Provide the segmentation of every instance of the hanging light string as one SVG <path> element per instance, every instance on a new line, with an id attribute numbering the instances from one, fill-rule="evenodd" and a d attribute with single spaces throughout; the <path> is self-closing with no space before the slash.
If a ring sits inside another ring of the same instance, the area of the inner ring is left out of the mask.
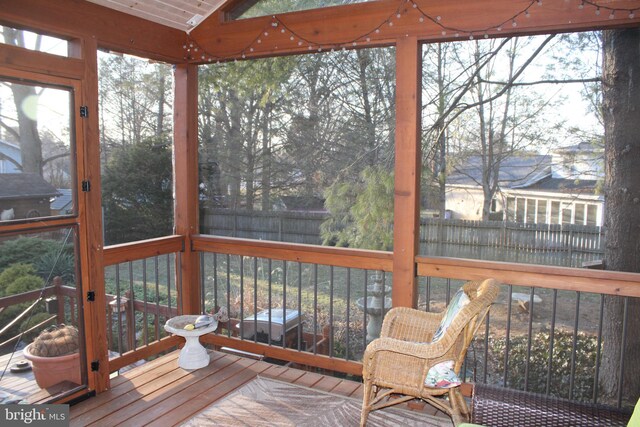
<path id="1" fill-rule="evenodd" d="M 211 53 L 204 49 L 194 40 L 190 38 L 183 46 L 185 53 L 184 59 L 193 62 L 207 62 L 244 59 L 251 55 L 269 40 L 272 50 L 278 50 L 279 46 L 274 41 L 273 33 L 288 37 L 284 42 L 288 49 L 293 44 L 300 48 L 306 46 L 307 50 L 321 52 L 325 50 L 333 51 L 339 49 L 343 50 L 371 43 L 374 37 L 378 38 L 381 33 L 387 29 L 403 23 L 413 23 L 410 19 L 400 19 L 414 11 L 418 16 L 418 23 L 431 23 L 440 28 L 441 35 L 456 38 L 464 37 L 472 40 L 479 36 L 488 38 L 490 32 L 500 32 L 506 27 L 517 27 L 521 18 L 529 19 L 537 7 L 543 7 L 543 0 L 532 0 L 524 7 L 506 19 L 485 28 L 463 29 L 452 26 L 443 21 L 442 16 L 429 14 L 414 0 L 400 0 L 397 9 L 372 29 L 352 39 L 320 43 L 300 33 L 286 24 L 277 15 L 273 15 L 270 22 L 242 49 L 222 56 Z M 629 19 L 634 19 L 638 8 L 616 8 L 605 5 L 601 5 L 591 0 L 579 0 L 577 9 L 581 11 L 588 7 L 594 9 L 595 15 L 601 15 L 603 11 L 609 14 L 609 19 L 621 18 L 625 16 Z M 556 0 L 568 3 L 572 0 Z"/>

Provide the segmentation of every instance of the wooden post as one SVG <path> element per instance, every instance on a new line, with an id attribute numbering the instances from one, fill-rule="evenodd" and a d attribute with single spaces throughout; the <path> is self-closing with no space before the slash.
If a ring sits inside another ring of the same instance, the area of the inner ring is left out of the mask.
<path id="1" fill-rule="evenodd" d="M 396 107 L 394 225 L 393 285 L 392 292 L 393 306 L 415 307 L 417 303 L 415 258 L 418 253 L 419 225 L 420 163 L 421 97 L 421 45 L 415 36 L 399 38 L 396 45 Z"/>
<path id="2" fill-rule="evenodd" d="M 57 324 L 65 323 L 65 303 L 64 296 L 62 292 L 61 288 L 63 284 L 61 276 L 55 276 L 52 281 L 55 288 L 54 293 L 55 297 L 57 301 Z"/>
<path id="3" fill-rule="evenodd" d="M 77 49 L 83 48 L 84 70 L 82 85 L 82 100 L 77 99 L 75 109 L 77 164 L 77 189 L 79 228 L 79 258 L 81 263 L 82 283 L 80 298 L 84 299 L 89 291 L 94 292 L 94 301 L 78 300 L 78 306 L 83 308 L 87 367 L 94 362 L 98 362 L 98 371 L 92 371 L 87 368 L 88 387 L 99 393 L 109 388 L 109 368 L 106 323 L 106 301 L 104 279 L 103 244 L 101 198 L 101 179 L 98 104 L 97 40 L 88 36 Z M 87 105 L 89 113 L 87 118 L 79 118 L 79 105 Z M 89 181 L 91 191 L 80 191 L 83 181 Z"/>
<path id="4" fill-rule="evenodd" d="M 182 309 L 184 314 L 199 314 L 201 309 L 200 297 L 199 258 L 198 253 L 191 250 L 191 235 L 199 233 L 199 206 L 198 191 L 199 175 L 198 161 L 197 108 L 198 92 L 197 65 L 180 64 L 175 66 L 174 77 L 174 143 L 173 156 L 174 178 L 174 209 L 175 233 L 185 236 L 185 247 L 177 271 L 181 278 L 182 287 L 181 292 Z"/>

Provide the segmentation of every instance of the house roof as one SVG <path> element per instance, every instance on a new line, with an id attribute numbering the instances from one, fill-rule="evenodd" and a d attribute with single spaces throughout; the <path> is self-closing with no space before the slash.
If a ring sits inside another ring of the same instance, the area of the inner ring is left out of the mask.
<path id="1" fill-rule="evenodd" d="M 529 185 L 518 187 L 522 189 L 569 193 L 574 194 L 594 194 L 597 181 L 595 180 L 579 180 L 560 178 L 554 178 L 550 176 L 546 176 L 540 180 Z"/>
<path id="2" fill-rule="evenodd" d="M 60 194 L 56 188 L 43 179 L 40 175 L 31 173 L 11 173 L 7 174 L 0 174 L 0 199 L 42 198 L 56 196 Z"/>
<path id="3" fill-rule="evenodd" d="M 502 161 L 499 173 L 499 185 L 503 188 L 510 188 L 527 186 L 538 181 L 551 173 L 551 163 L 552 157 L 547 155 L 530 154 L 532 155 L 524 155 L 507 157 Z M 474 155 L 469 157 L 454 168 L 447 178 L 447 184 L 452 185 L 467 185 L 474 186 L 479 185 L 482 181 L 482 157 L 478 155 Z"/>
<path id="4" fill-rule="evenodd" d="M 60 195 L 54 199 L 51 203 L 51 209 L 59 211 L 69 207 L 72 203 L 73 199 L 72 194 L 72 189 L 57 189 Z"/>

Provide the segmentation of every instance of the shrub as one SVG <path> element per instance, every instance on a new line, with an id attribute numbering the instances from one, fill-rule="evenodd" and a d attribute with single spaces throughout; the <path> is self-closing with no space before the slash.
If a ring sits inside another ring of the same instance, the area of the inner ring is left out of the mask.
<path id="1" fill-rule="evenodd" d="M 55 251 L 60 248 L 60 243 L 53 240 L 43 239 L 32 237 L 22 237 L 17 239 L 5 241 L 0 246 L 0 271 L 1 271 L 13 264 L 20 263 L 32 263 L 46 253 Z"/>
<path id="2" fill-rule="evenodd" d="M 574 372 L 574 381 L 572 399 L 582 401 L 591 400 L 593 391 L 597 346 L 597 338 L 580 332 L 576 338 L 576 346 L 575 359 L 572 366 L 572 357 L 574 334 L 568 331 L 556 330 L 553 335 L 554 341 L 552 358 L 549 354 L 550 331 L 542 331 L 532 335 L 530 355 L 527 354 L 528 341 L 526 336 L 511 337 L 509 350 L 508 387 L 523 390 L 527 379 L 527 391 L 545 393 L 547 386 L 547 375 L 549 371 L 549 363 L 551 360 L 549 387 L 549 393 L 554 396 L 565 398 L 569 398 L 569 387 L 572 368 Z M 489 368 L 491 377 L 502 380 L 504 369 L 504 356 L 506 348 L 506 338 L 489 337 Z M 525 368 L 529 356 L 529 364 L 527 376 Z"/>

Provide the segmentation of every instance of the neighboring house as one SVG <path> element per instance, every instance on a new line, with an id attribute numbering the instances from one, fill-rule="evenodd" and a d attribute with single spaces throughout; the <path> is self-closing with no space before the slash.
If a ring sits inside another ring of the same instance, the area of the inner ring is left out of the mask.
<path id="1" fill-rule="evenodd" d="M 54 199 L 51 203 L 51 211 L 52 215 L 65 215 L 73 213 L 73 195 L 71 189 L 57 189 L 60 195 Z"/>
<path id="2" fill-rule="evenodd" d="M 598 193 L 598 181 L 603 178 L 602 151 L 591 148 L 584 143 L 575 146 L 559 149 L 551 155 L 534 155 L 514 156 L 504 160 L 499 175 L 499 188 L 492 202 L 491 211 L 505 220 L 528 223 L 602 225 L 604 204 L 604 197 Z M 446 209 L 451 212 L 451 218 L 477 220 L 482 218 L 482 206 L 484 197 L 481 186 L 482 160 L 479 156 L 472 156 L 456 168 L 447 178 Z"/>
<path id="3" fill-rule="evenodd" d="M 7 210 L 13 209 L 14 219 L 33 218 L 47 216 L 51 216 L 51 199 L 60 195 L 57 189 L 50 184 L 37 174 L 27 173 L 6 173 L 0 175 L 0 212 Z"/>
<path id="4" fill-rule="evenodd" d="M 19 173 L 21 172 L 20 168 L 15 164 L 21 164 L 21 151 L 19 146 L 0 140 L 0 174 L 13 173 Z"/>

